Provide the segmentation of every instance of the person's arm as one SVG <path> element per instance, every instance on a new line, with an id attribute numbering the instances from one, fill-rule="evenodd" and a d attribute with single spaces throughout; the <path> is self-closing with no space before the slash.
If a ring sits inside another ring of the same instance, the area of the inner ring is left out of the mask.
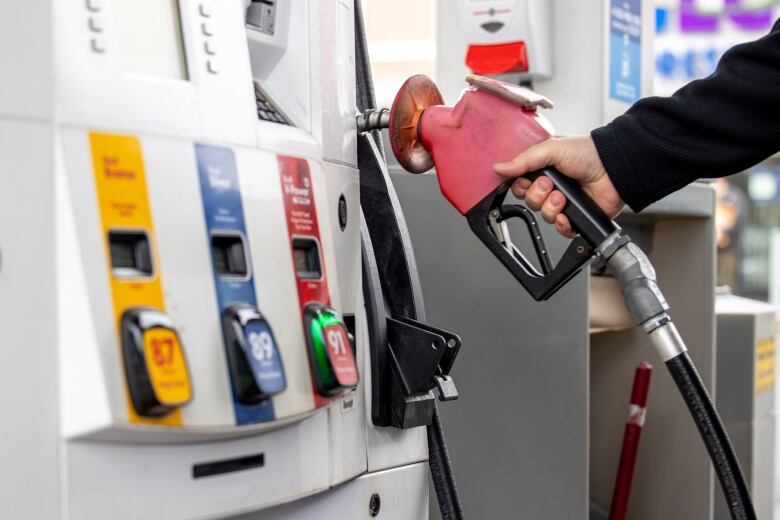
<path id="1" fill-rule="evenodd" d="M 699 178 L 725 176 L 744 170 L 780 150 L 780 21 L 770 33 L 757 41 L 735 46 L 724 54 L 713 74 L 705 79 L 693 81 L 668 98 L 652 97 L 640 100 L 623 115 L 604 127 L 594 130 L 591 134 L 605 169 L 624 201 L 636 211 Z"/>
<path id="2" fill-rule="evenodd" d="M 495 165 L 496 172 L 512 178 L 549 166 L 554 166 L 567 175 L 580 181 L 585 191 L 611 216 L 616 215 L 625 201 L 636 211 L 699 178 L 723 176 L 739 172 L 780 150 L 780 20 L 769 34 L 756 41 L 736 46 L 724 54 L 713 76 L 690 83 L 668 98 L 653 97 L 640 100 L 625 114 L 606 126 L 593 131 L 591 136 L 552 139 L 527 149 L 510 162 Z M 565 200 L 543 176 L 533 183 L 520 176 L 513 184 L 513 193 L 525 199 L 530 209 L 541 210 L 542 216 L 564 234 L 572 234 L 567 219 L 561 213 Z"/>

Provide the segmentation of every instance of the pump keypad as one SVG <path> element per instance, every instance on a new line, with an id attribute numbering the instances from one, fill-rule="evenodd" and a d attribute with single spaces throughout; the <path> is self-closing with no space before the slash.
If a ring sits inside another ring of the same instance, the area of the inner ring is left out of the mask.
<path id="1" fill-rule="evenodd" d="M 256 83 L 255 85 L 255 91 L 257 114 L 259 119 L 264 121 L 277 123 L 286 125 L 290 125 L 290 123 L 282 114 L 260 88 Z"/>

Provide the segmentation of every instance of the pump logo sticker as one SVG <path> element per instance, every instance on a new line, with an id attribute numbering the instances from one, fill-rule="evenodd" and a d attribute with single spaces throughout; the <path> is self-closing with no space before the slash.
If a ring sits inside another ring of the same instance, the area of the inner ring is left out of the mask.
<path id="1" fill-rule="evenodd" d="M 170 406 L 177 406 L 188 402 L 192 396 L 192 392 L 185 362 L 177 336 L 173 331 L 163 328 L 154 328 L 144 332 L 144 356 L 155 396 L 160 403 Z"/>

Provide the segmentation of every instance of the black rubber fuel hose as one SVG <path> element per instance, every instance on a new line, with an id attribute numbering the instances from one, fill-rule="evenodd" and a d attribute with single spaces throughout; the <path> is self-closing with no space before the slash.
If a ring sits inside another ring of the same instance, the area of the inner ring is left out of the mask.
<path id="1" fill-rule="evenodd" d="M 437 408 L 434 404 L 432 423 L 427 429 L 428 436 L 429 458 L 430 471 L 438 501 L 442 520 L 463 520 L 464 516 L 451 464 L 440 418 Z"/>
<path id="2" fill-rule="evenodd" d="M 732 519 L 739 520 L 753 520 L 757 518 L 753 506 L 747 484 L 741 470 L 733 448 L 720 418 L 696 369 L 686 351 L 665 362 L 697 426 L 711 459 L 722 488 Z"/>

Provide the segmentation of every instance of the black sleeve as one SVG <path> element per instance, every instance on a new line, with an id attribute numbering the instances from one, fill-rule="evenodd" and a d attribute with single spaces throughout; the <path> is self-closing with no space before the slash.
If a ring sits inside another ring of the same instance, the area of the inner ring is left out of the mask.
<path id="1" fill-rule="evenodd" d="M 713 75 L 691 82 L 668 98 L 652 97 L 640 100 L 625 113 L 606 126 L 594 130 L 591 134 L 606 170 L 623 199 L 633 210 L 638 211 L 655 201 L 699 178 L 725 176 L 744 170 L 780 150 L 780 20 L 769 34 L 756 41 L 735 46 L 723 55 Z"/>

